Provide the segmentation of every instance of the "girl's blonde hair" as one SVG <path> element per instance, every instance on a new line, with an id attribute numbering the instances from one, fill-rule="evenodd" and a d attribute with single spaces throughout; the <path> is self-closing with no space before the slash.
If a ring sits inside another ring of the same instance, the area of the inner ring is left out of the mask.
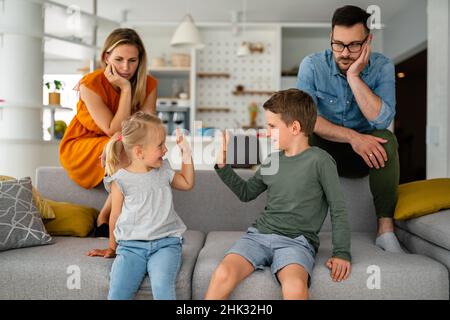
<path id="1" fill-rule="evenodd" d="M 106 39 L 101 54 L 101 64 L 103 68 L 106 68 L 106 55 L 112 52 L 117 46 L 127 44 L 135 46 L 138 50 L 139 54 L 139 65 L 136 72 L 130 80 L 132 91 L 132 107 L 131 112 L 132 114 L 140 109 L 144 104 L 146 96 L 147 80 L 147 54 L 145 48 L 141 39 L 135 30 L 127 28 L 120 28 L 113 31 Z"/>
<path id="2" fill-rule="evenodd" d="M 105 147 L 105 152 L 106 156 L 105 163 L 105 170 L 108 175 L 111 176 L 119 169 L 122 150 L 126 152 L 128 159 L 132 158 L 131 151 L 133 147 L 139 145 L 143 146 L 149 143 L 149 137 L 154 138 L 160 137 L 165 135 L 165 129 L 160 119 L 156 116 L 145 113 L 140 110 L 122 122 L 122 130 L 113 135 Z"/>

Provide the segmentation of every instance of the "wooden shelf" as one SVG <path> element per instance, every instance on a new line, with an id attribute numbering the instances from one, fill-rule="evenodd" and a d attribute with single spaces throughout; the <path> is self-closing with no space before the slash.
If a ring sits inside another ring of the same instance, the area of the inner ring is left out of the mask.
<path id="1" fill-rule="evenodd" d="M 49 109 L 59 111 L 73 111 L 73 109 L 68 107 L 64 107 L 60 105 L 56 105 L 51 104 L 47 105 L 44 105 L 43 108 L 45 109 Z"/>
<path id="2" fill-rule="evenodd" d="M 64 42 L 72 44 L 77 46 L 81 46 L 90 49 L 99 51 L 101 48 L 88 43 L 83 42 L 83 40 L 69 37 L 64 37 L 47 33 L 44 34 L 44 39 L 47 40 L 55 40 Z"/>
<path id="3" fill-rule="evenodd" d="M 157 112 L 189 112 L 190 108 L 188 107 L 170 106 L 157 106 L 156 108 Z"/>
<path id="4" fill-rule="evenodd" d="M 244 90 L 242 91 L 232 91 L 233 95 L 271 95 L 276 92 L 274 91 L 264 91 L 248 90 Z"/>
<path id="5" fill-rule="evenodd" d="M 230 108 L 222 108 L 216 107 L 213 107 L 209 108 L 198 108 L 196 109 L 197 111 L 202 113 L 203 112 L 227 112 L 227 113 L 231 111 Z"/>
<path id="6" fill-rule="evenodd" d="M 187 74 L 191 71 L 190 67 L 153 67 L 155 68 L 150 68 L 149 71 L 151 73 L 159 73 L 178 74 Z"/>
<path id="7" fill-rule="evenodd" d="M 0 108 L 3 109 L 47 109 L 59 111 L 73 111 L 73 109 L 68 107 L 64 107 L 60 105 L 42 105 L 30 106 L 14 105 L 8 104 L 4 104 L 0 102 Z"/>
<path id="8" fill-rule="evenodd" d="M 72 60 L 91 60 L 97 52 L 98 55 L 102 48 L 94 44 L 93 34 L 94 30 L 99 34 L 105 34 L 121 26 L 120 21 L 116 21 L 98 16 L 94 14 L 69 5 L 70 1 L 65 1 L 68 5 L 57 2 L 58 1 L 42 1 L 44 10 L 43 17 L 45 21 L 44 28 L 44 54 L 46 59 L 61 58 Z M 79 28 L 76 32 L 76 37 L 71 23 L 65 23 L 68 18 L 76 17 Z M 3 1 L 0 0 L 0 8 Z M 75 16 L 75 10 L 77 11 Z"/>
<path id="9" fill-rule="evenodd" d="M 114 20 L 108 19 L 88 12 L 81 9 L 79 13 L 83 16 L 85 16 L 90 18 L 94 20 L 98 23 L 105 23 L 120 26 L 120 23 Z M 51 10 L 53 6 L 54 7 L 60 8 L 65 14 L 70 8 L 71 10 L 71 7 L 61 3 L 54 1 L 46 0 L 44 1 L 46 6 L 45 9 L 47 10 Z"/>
<path id="10" fill-rule="evenodd" d="M 283 70 L 281 74 L 284 77 L 297 77 L 298 74 L 298 70 Z"/>
<path id="11" fill-rule="evenodd" d="M 264 127 L 262 126 L 253 126 L 245 125 L 241 127 L 245 130 L 255 129 L 256 130 L 264 129 Z"/>
<path id="12" fill-rule="evenodd" d="M 211 73 L 201 72 L 196 75 L 200 78 L 210 78 L 214 77 L 219 78 L 230 78 L 230 74 L 228 73 Z"/>

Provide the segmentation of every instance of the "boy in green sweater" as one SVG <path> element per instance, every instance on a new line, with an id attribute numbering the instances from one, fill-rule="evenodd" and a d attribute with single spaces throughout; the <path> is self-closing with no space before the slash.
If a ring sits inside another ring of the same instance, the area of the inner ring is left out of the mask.
<path id="1" fill-rule="evenodd" d="M 341 189 L 335 162 L 329 154 L 318 148 L 309 146 L 308 141 L 313 131 L 317 115 L 313 99 L 307 94 L 295 88 L 275 93 L 264 105 L 268 129 L 267 135 L 280 151 L 269 155 L 252 178 L 246 181 L 239 177 L 232 169 L 230 165 L 225 165 L 227 144 L 226 138 L 223 139 L 223 149 L 215 169 L 222 181 L 244 202 L 251 201 L 267 190 L 267 204 L 262 214 L 244 236 L 233 245 L 213 274 L 205 299 L 226 299 L 238 284 L 255 270 L 270 266 L 272 273 L 280 284 L 284 299 L 307 299 L 310 280 L 319 243 L 318 235 L 330 207 L 333 232 L 332 236 L 333 250 L 332 256 L 326 263 L 333 281 L 347 280 L 351 270 L 350 231 L 344 199 Z M 278 163 L 278 171 L 269 173 L 270 165 Z"/>

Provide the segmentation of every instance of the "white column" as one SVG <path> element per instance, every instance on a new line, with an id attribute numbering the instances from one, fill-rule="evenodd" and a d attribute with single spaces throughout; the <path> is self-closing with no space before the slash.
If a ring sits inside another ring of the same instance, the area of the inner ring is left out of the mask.
<path id="1" fill-rule="evenodd" d="M 19 139 L 42 140 L 41 114 L 42 108 L 43 52 L 42 43 L 44 24 L 42 5 L 39 1 L 23 0 L 5 0 L 0 2 L 0 49 L 0 99 L 5 100 L 5 106 L 0 119 L 0 139 Z"/>
<path id="2" fill-rule="evenodd" d="M 427 178 L 450 177 L 450 132 L 449 128 L 450 118 L 450 33 L 450 26 L 449 22 L 450 14 L 450 8 L 448 0 L 428 0 L 428 71 L 427 116 Z"/>
<path id="3" fill-rule="evenodd" d="M 43 0 L 0 0 L 0 99 L 5 100 L 0 106 L 0 172 L 4 174 L 18 175 L 29 175 L 33 177 L 36 166 L 40 165 L 42 145 L 42 99 L 44 54 L 43 49 L 44 20 L 43 9 Z"/>

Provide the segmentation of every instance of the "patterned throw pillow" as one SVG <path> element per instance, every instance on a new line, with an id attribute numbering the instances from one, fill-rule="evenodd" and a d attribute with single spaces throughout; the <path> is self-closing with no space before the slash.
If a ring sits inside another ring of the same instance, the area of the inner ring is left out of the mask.
<path id="1" fill-rule="evenodd" d="M 49 204 L 47 199 L 43 198 L 41 195 L 33 185 L 32 188 L 33 200 L 35 204 L 43 219 L 53 219 L 55 218 L 55 214 L 52 208 Z M 15 178 L 7 176 L 4 176 L 0 175 L 0 182 L 3 181 L 12 180 L 16 180 Z"/>
<path id="2" fill-rule="evenodd" d="M 0 181 L 0 251 L 17 248 L 41 245 L 50 244 L 52 239 L 45 228 L 39 212 L 34 204 L 32 196 L 32 187 L 31 178 L 27 177 L 19 180 Z"/>

